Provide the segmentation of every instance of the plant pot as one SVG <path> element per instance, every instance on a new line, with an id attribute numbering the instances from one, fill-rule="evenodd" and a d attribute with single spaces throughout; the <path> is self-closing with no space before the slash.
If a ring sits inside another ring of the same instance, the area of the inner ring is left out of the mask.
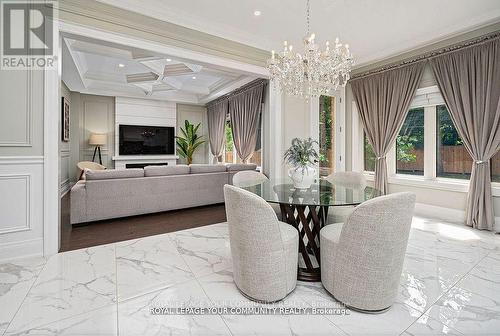
<path id="1" fill-rule="evenodd" d="M 313 167 L 307 166 L 305 167 L 298 167 L 290 168 L 288 174 L 292 180 L 295 188 L 298 189 L 306 189 L 310 188 L 314 181 L 316 177 L 316 169 Z"/>

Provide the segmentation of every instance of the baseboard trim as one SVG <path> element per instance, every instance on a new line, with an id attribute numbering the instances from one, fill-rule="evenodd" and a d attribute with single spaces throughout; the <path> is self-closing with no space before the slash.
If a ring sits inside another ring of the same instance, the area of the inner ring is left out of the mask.
<path id="1" fill-rule="evenodd" d="M 463 210 L 454 209 L 437 206 L 427 204 L 419 203 L 415 203 L 415 215 L 443 220 L 445 221 L 456 222 L 462 223 L 465 222 L 465 211 Z M 500 232 L 500 217 L 495 217 L 495 227 L 497 232 Z"/>
<path id="2" fill-rule="evenodd" d="M 12 260 L 22 258 L 39 256 L 43 256 L 43 238 L 37 238 L 35 239 L 27 240 L 0 244 L 0 262 Z"/>
<path id="3" fill-rule="evenodd" d="M 71 189 L 72 187 L 75 183 L 70 181 L 69 179 L 60 184 L 60 196 L 61 198 L 65 196 Z"/>

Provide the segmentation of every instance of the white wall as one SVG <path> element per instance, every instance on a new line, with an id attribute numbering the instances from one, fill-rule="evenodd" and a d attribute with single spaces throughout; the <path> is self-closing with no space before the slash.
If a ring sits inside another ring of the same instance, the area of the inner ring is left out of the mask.
<path id="1" fill-rule="evenodd" d="M 197 105 L 177 104 L 177 134 L 180 134 L 180 127 L 184 128 L 184 121 L 187 120 L 191 123 L 195 125 L 201 123 L 200 127 L 198 131 L 198 135 L 201 135 L 205 141 L 205 143 L 199 146 L 197 150 L 193 156 L 193 163 L 208 163 L 209 152 L 208 135 L 207 115 L 207 111 L 206 107 Z M 183 158 L 179 158 L 179 163 L 184 163 L 187 161 Z"/>
<path id="2" fill-rule="evenodd" d="M 44 152 L 43 143 L 44 95 L 43 97 L 44 75 L 43 71 L 33 70 L 28 71 L 20 70 L 16 71 L 0 70 L 0 260 L 24 256 L 43 254 L 43 192 L 44 188 L 43 173 Z"/>

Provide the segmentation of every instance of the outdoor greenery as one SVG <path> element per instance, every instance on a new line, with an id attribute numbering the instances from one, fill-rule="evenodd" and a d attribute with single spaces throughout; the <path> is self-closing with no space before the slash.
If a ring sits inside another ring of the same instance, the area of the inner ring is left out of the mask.
<path id="1" fill-rule="evenodd" d="M 439 136 L 440 144 L 444 146 L 456 146 L 463 145 L 463 142 L 454 126 L 453 122 L 449 113 L 445 105 L 438 105 L 437 108 L 437 115 L 438 121 L 437 119 L 439 130 Z"/>
<path id="2" fill-rule="evenodd" d="M 309 165 L 313 165 L 318 161 L 319 157 L 318 153 L 314 147 L 314 144 L 318 144 L 318 142 L 310 138 L 306 139 L 293 138 L 291 145 L 284 154 L 284 161 L 288 164 L 297 169 L 302 168 L 303 170 Z"/>
<path id="3" fill-rule="evenodd" d="M 194 152 L 199 146 L 206 141 L 200 139 L 204 136 L 198 136 L 197 132 L 201 124 L 200 122 L 195 126 L 185 119 L 185 127 L 180 129 L 182 136 L 176 136 L 176 140 L 178 151 L 178 153 L 181 157 L 186 158 L 187 164 L 191 164 Z"/>
<path id="4" fill-rule="evenodd" d="M 416 156 L 414 152 L 415 149 L 423 149 L 424 145 L 424 108 L 416 108 L 409 111 L 400 131 L 396 140 L 396 159 L 401 162 L 408 163 L 416 162 Z"/>
<path id="5" fill-rule="evenodd" d="M 326 96 L 320 96 L 320 113 L 319 117 L 320 129 L 319 157 L 320 164 L 324 164 L 328 163 L 328 156 L 327 151 L 332 148 L 333 129 L 332 110 L 332 97 Z"/>
<path id="6" fill-rule="evenodd" d="M 232 130 L 230 122 L 231 121 L 227 121 L 225 124 L 225 143 L 226 151 L 230 151 L 229 152 L 233 150 L 233 143 Z"/>

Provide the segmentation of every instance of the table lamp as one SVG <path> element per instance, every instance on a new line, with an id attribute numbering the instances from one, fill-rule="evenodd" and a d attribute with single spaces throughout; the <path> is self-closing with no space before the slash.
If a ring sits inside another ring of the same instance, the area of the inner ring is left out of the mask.
<path id="1" fill-rule="evenodd" d="M 102 164 L 101 150 L 101 146 L 105 145 L 107 141 L 106 134 L 96 133 L 91 133 L 89 139 L 89 145 L 94 145 L 95 147 L 93 155 L 92 162 L 94 162 L 97 151 L 98 152 L 99 158 L 99 164 L 103 165 Z"/>

